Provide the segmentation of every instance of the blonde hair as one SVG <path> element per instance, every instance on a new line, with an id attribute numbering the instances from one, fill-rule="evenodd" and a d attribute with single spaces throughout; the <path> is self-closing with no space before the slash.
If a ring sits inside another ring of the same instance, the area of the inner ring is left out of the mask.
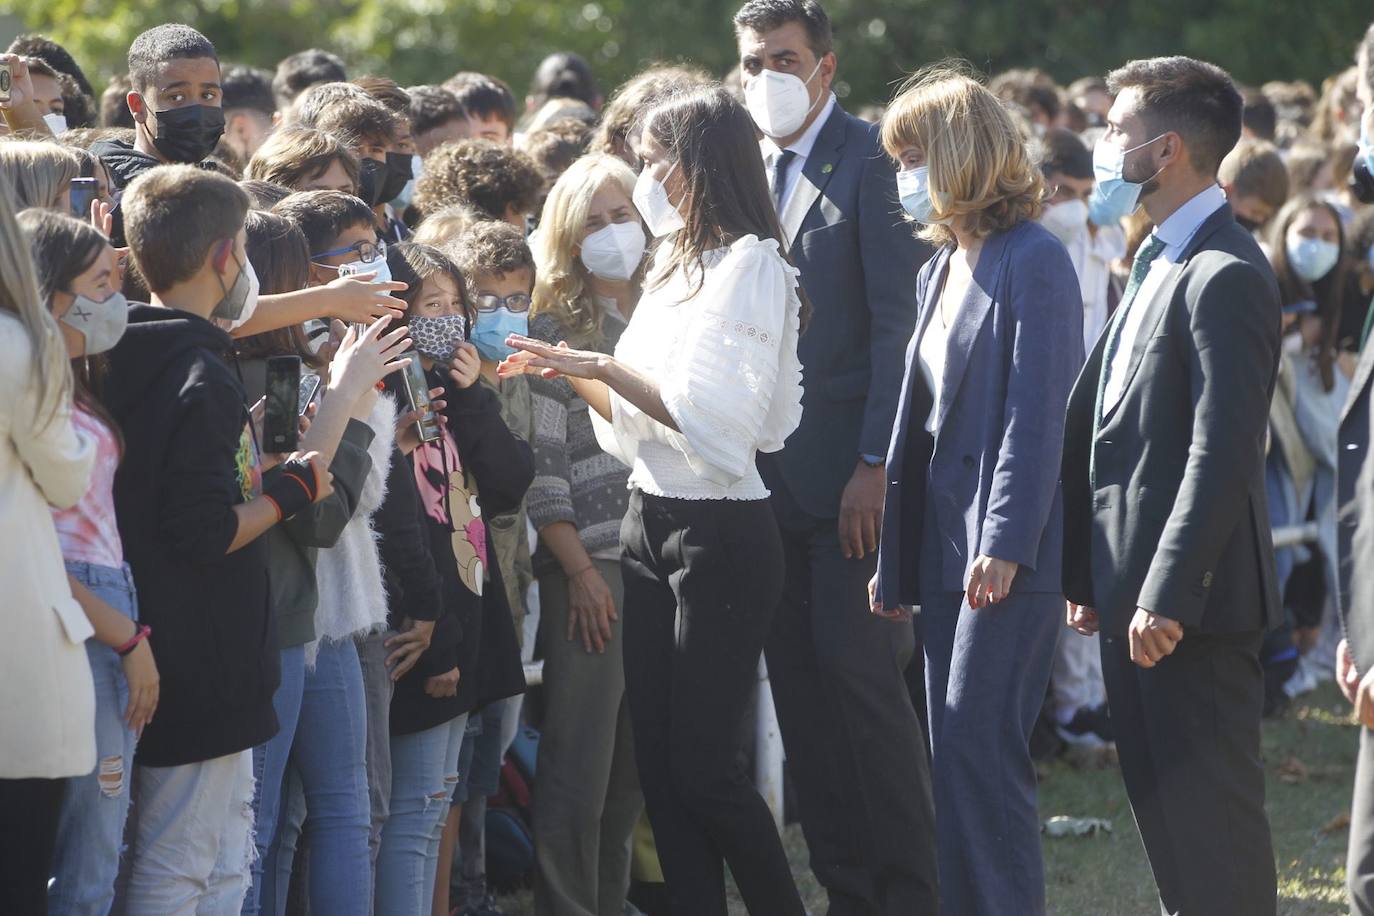
<path id="1" fill-rule="evenodd" d="M 60 414 L 60 407 L 70 399 L 73 385 L 70 362 L 63 336 L 54 317 L 41 297 L 29 241 L 18 226 L 13 198 L 8 182 L 0 181 L 0 310 L 16 317 L 27 332 L 32 349 L 30 376 L 36 379 L 35 417 L 42 425 L 51 422 Z"/>
<path id="2" fill-rule="evenodd" d="M 935 222 L 922 227 L 919 237 L 938 245 L 953 243 L 955 236 L 947 224 L 952 219 L 964 217 L 972 234 L 979 239 L 1039 216 L 1044 192 L 1042 174 L 1009 112 L 995 95 L 969 74 L 966 64 L 942 64 L 925 69 L 912 76 L 897 93 L 881 121 L 881 142 L 887 154 L 895 159 L 907 148 L 916 147 L 925 153 Z"/>
<path id="3" fill-rule="evenodd" d="M 46 209 L 57 209 L 62 193 L 70 188 L 70 181 L 80 176 L 80 161 L 74 153 L 55 143 L 23 140 L 0 142 L 0 182 L 9 193 L 9 199 L 17 210 L 35 207 Z"/>
<path id="4" fill-rule="evenodd" d="M 480 222 L 488 221 L 492 218 L 468 203 L 456 202 L 445 206 L 424 218 L 414 232 L 411 241 L 441 248 L 456 240 L 468 229 Z"/>
<path id="5" fill-rule="evenodd" d="M 588 289 L 588 273 L 577 252 L 594 195 L 609 183 L 615 183 L 631 200 L 636 179 L 629 167 L 618 157 L 602 153 L 592 153 L 576 161 L 555 183 L 544 204 L 538 230 L 531 241 L 536 267 L 536 285 L 532 296 L 531 317 L 547 314 L 559 322 L 571 346 L 584 347 L 603 341 L 603 314 Z"/>

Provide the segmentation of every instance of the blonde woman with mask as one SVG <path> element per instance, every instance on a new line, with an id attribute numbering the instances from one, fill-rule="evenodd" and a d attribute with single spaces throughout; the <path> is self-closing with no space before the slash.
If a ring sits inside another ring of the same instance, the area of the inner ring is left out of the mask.
<path id="1" fill-rule="evenodd" d="M 5 582 L 4 627 L 8 635 L 0 647 L 0 807 L 6 814 L 0 825 L 0 912 L 18 914 L 45 913 L 65 779 L 90 773 L 96 763 L 94 687 L 84 642 L 94 631 L 70 589 L 50 507 L 71 508 L 86 493 L 96 455 L 95 440 L 78 433 L 72 423 L 72 379 L 64 336 L 40 295 L 28 243 L 19 231 L 8 187 L 0 187 L 0 382 L 7 396 L 0 401 L 0 484 L 0 581 Z"/>
<path id="2" fill-rule="evenodd" d="M 536 477 L 527 497 L 529 518 L 540 533 L 535 569 L 539 577 L 548 704 L 537 766 L 544 776 L 535 795 L 536 911 L 543 916 L 614 916 L 622 911 L 629 880 L 630 837 L 642 806 L 634 758 L 622 660 L 621 615 L 624 595 L 619 560 L 619 530 L 628 505 L 628 468 L 607 455 L 597 443 L 588 406 L 565 379 L 549 380 L 530 374 L 534 405 Z M 556 183 L 546 200 L 533 248 L 538 276 L 531 313 L 530 335 L 549 343 L 611 353 L 638 301 L 646 234 L 632 199 L 636 175 L 617 157 L 597 153 L 578 160 Z"/>

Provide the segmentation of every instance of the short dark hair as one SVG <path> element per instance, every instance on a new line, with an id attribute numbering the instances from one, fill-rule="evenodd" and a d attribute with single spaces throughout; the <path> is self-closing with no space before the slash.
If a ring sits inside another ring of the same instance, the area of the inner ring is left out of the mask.
<path id="1" fill-rule="evenodd" d="M 523 233 L 508 223 L 488 221 L 473 225 L 448 247 L 458 268 L 467 278 L 471 289 L 477 274 L 505 276 L 523 270 L 528 270 L 532 288 L 536 272 L 535 262 Z"/>
<path id="2" fill-rule="evenodd" d="M 357 197 L 339 191 L 318 190 L 293 193 L 274 206 L 272 212 L 292 220 L 305 235 L 312 255 L 326 250 L 349 228 L 360 225 L 374 225 L 375 217 L 370 208 Z"/>
<path id="3" fill-rule="evenodd" d="M 223 69 L 221 78 L 222 94 L 222 107 L 227 111 L 233 109 L 249 109 L 270 116 L 276 112 L 276 102 L 272 90 L 272 75 L 268 70 L 242 65 L 230 65 Z"/>
<path id="4" fill-rule="evenodd" d="M 239 185 L 250 198 L 251 211 L 264 211 L 269 210 L 277 203 L 294 193 L 291 188 L 265 180 L 248 178 L 238 181 Z"/>
<path id="5" fill-rule="evenodd" d="M 338 137 L 328 132 L 298 125 L 293 125 L 280 128 L 272 133 L 249 161 L 245 174 L 250 179 L 264 180 L 293 189 L 323 173 L 336 161 L 340 163 L 345 173 L 356 187 L 359 177 L 360 166 L 357 158 Z"/>
<path id="6" fill-rule="evenodd" d="M 566 117 L 555 120 L 524 135 L 522 149 L 532 158 L 549 187 L 579 158 L 587 152 L 593 131 L 592 126 L 577 118 Z"/>
<path id="7" fill-rule="evenodd" d="M 989 90 L 1000 99 L 1021 106 L 1029 114 L 1035 108 L 1040 108 L 1051 121 L 1058 117 L 1062 104 L 1058 86 L 1048 74 L 1035 68 L 1009 70 L 995 76 L 988 84 Z"/>
<path id="8" fill-rule="evenodd" d="M 132 86 L 127 74 L 113 77 L 100 97 L 98 123 L 101 128 L 133 128 L 135 123 L 133 116 L 127 105 L 127 94 Z"/>
<path id="9" fill-rule="evenodd" d="M 517 115 L 515 98 L 508 85 L 503 80 L 484 74 L 470 71 L 457 73 L 443 84 L 443 88 L 452 93 L 467 113 L 484 119 L 494 116 L 499 117 L 513 131 Z"/>
<path id="10" fill-rule="evenodd" d="M 1259 139 L 1272 141 L 1275 137 L 1277 128 L 1277 111 L 1272 101 L 1265 96 L 1261 90 L 1255 88 L 1247 87 L 1240 90 L 1243 102 L 1242 111 L 1242 127 L 1248 129 Z"/>
<path id="11" fill-rule="evenodd" d="M 501 220 L 512 205 L 518 212 L 533 213 L 545 182 L 533 160 L 526 154 L 494 142 L 471 139 L 441 146 L 426 157 L 423 173 L 416 183 L 414 206 L 420 214 L 427 215 L 455 202 L 470 203 L 495 220 Z"/>
<path id="12" fill-rule="evenodd" d="M 594 108 L 599 104 L 602 96 L 589 63 L 581 56 L 572 52 L 560 51 L 548 55 L 540 63 L 533 74 L 528 95 L 535 103 L 536 108 L 552 98 L 569 98 L 578 100 Z"/>
<path id="13" fill-rule="evenodd" d="M 1041 163 L 1042 173 L 1047 177 L 1053 175 L 1062 175 L 1077 179 L 1090 179 L 1094 177 L 1092 154 L 1085 142 L 1075 132 L 1062 128 L 1052 128 L 1046 132 L 1041 141 L 1043 152 Z"/>
<path id="14" fill-rule="evenodd" d="M 1242 125 L 1242 98 L 1228 73 L 1214 64 L 1182 56 L 1134 60 L 1108 74 L 1108 89 L 1114 97 L 1130 87 L 1139 90 L 1139 115 L 1154 134 L 1174 130 L 1185 140 L 1194 169 L 1201 175 L 1214 177 L 1222 160 L 1240 139 Z"/>
<path id="15" fill-rule="evenodd" d="M 298 226 L 288 218 L 259 209 L 248 212 L 245 222 L 246 252 L 260 282 L 262 294 L 276 294 L 296 291 L 305 287 L 310 279 L 310 264 L 308 243 Z M 282 355 L 299 355 L 303 362 L 315 369 L 322 368 L 323 362 L 310 349 L 302 325 L 298 324 L 239 339 L 236 343 L 238 357 L 251 359 Z"/>
<path id="16" fill-rule="evenodd" d="M 360 98 L 341 98 L 319 107 L 298 106 L 295 125 L 310 127 L 333 134 L 346 145 L 353 147 L 370 142 L 386 147 L 397 141 L 398 117 L 381 102 L 365 95 Z M 322 87 L 316 87 L 309 92 L 314 93 Z"/>
<path id="17" fill-rule="evenodd" d="M 417 135 L 427 133 L 455 120 L 467 119 L 467 111 L 455 95 L 447 89 L 432 85 L 410 86 L 406 91 L 410 100 L 408 112 L 413 133 Z"/>
<path id="18" fill-rule="evenodd" d="M 94 97 L 94 89 L 82 70 L 70 53 L 60 44 L 40 34 L 26 34 L 16 37 L 11 43 L 7 52 L 21 56 L 40 59 L 57 71 L 73 78 L 82 93 Z"/>
<path id="19" fill-rule="evenodd" d="M 249 196 L 230 179 L 198 167 L 189 165 L 165 165 L 150 169 L 131 182 L 121 201 L 126 236 L 135 265 L 151 292 L 160 293 L 196 275 L 214 245 L 226 239 L 233 239 L 242 227 L 249 208 Z"/>
<path id="20" fill-rule="evenodd" d="M 1258 197 L 1276 211 L 1283 206 L 1289 195 L 1289 174 L 1283 158 L 1274 144 L 1263 140 L 1241 139 L 1223 160 L 1218 170 L 1218 179 L 1233 195 Z"/>
<path id="21" fill-rule="evenodd" d="M 834 50 L 831 21 L 823 7 L 815 0 L 750 0 L 736 12 L 733 21 L 737 35 L 746 29 L 758 33 L 771 31 L 791 22 L 798 22 L 805 28 L 809 48 L 818 59 Z"/>
<path id="22" fill-rule="evenodd" d="M 304 91 L 314 85 L 327 82 L 344 82 L 348 79 L 344 62 L 336 55 L 326 51 L 312 48 L 290 55 L 279 62 L 272 80 L 272 87 L 279 110 L 285 110 Z"/>
<path id="23" fill-rule="evenodd" d="M 368 96 L 384 105 L 397 117 L 409 120 L 410 99 L 408 93 L 390 78 L 373 75 L 357 78 L 353 83 L 364 91 Z"/>
<path id="24" fill-rule="evenodd" d="M 142 92 L 154 85 L 159 65 L 172 60 L 206 58 L 218 61 L 217 53 L 212 43 L 203 35 L 192 27 L 181 24 L 169 23 L 149 29 L 135 38 L 129 49 L 127 59 L 129 76 L 133 90 Z"/>
<path id="25" fill-rule="evenodd" d="M 387 262 L 393 279 L 407 284 L 407 289 L 396 294 L 407 303 L 407 313 L 415 304 L 421 293 L 424 280 L 437 274 L 445 274 L 453 281 L 459 295 L 463 312 L 470 324 L 474 318 L 467 281 L 459 267 L 444 250 L 432 245 L 412 242 L 404 242 L 387 246 Z"/>

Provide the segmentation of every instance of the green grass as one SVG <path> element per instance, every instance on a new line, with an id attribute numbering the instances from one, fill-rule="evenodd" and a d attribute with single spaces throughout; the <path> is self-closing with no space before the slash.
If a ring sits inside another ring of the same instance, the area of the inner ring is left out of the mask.
<path id="1" fill-rule="evenodd" d="M 1267 804 L 1277 856 L 1281 916 L 1338 916 L 1345 913 L 1344 869 L 1347 829 L 1335 821 L 1349 812 L 1358 733 L 1347 704 L 1332 684 L 1300 699 L 1284 717 L 1265 723 L 1263 750 L 1267 779 Z M 1103 837 L 1044 840 L 1048 909 L 1054 916 L 1134 916 L 1159 912 L 1153 881 L 1117 769 L 1082 769 L 1058 761 L 1043 769 L 1040 800 L 1042 819 L 1057 815 L 1107 818 L 1114 830 Z M 788 827 L 785 840 L 804 899 L 813 914 L 825 913 L 825 899 L 806 865 L 806 848 L 796 825 Z M 502 899 L 507 916 L 527 916 L 534 912 L 528 892 Z M 732 894 L 731 913 L 745 916 L 745 909 Z"/>

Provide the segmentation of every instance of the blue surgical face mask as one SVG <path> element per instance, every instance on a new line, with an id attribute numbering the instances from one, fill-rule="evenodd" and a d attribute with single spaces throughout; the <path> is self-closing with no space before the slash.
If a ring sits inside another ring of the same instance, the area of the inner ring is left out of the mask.
<path id="1" fill-rule="evenodd" d="M 915 221 L 924 224 L 935 222 L 931 217 L 934 206 L 929 187 L 929 166 L 919 166 L 918 167 L 897 172 L 896 177 L 898 192 L 903 210 Z"/>
<path id="2" fill-rule="evenodd" d="M 1098 141 L 1093 150 L 1093 164 L 1096 183 L 1089 199 L 1090 218 L 1095 225 L 1104 226 L 1116 223 L 1130 215 L 1137 209 L 1143 185 L 1158 176 L 1159 172 L 1142 182 L 1133 182 L 1124 178 L 1125 157 L 1130 153 L 1140 149 L 1160 139 L 1161 135 L 1129 149 L 1124 149 L 1103 139 Z"/>
<path id="3" fill-rule="evenodd" d="M 506 345 L 506 338 L 512 334 L 528 336 L 528 315 L 524 313 L 519 314 L 513 313 L 504 308 L 499 308 L 492 312 L 481 312 L 471 335 L 471 343 L 475 345 L 483 359 L 500 362 L 516 351 Z"/>

